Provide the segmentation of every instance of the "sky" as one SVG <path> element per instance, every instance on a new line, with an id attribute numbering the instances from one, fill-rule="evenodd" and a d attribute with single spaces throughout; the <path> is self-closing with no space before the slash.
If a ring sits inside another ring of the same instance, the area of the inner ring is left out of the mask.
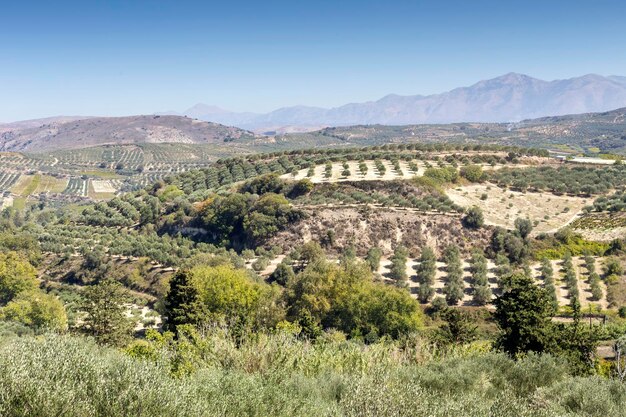
<path id="1" fill-rule="evenodd" d="M 626 75 L 626 32 L 623 28 L 626 4 L 623 0 L 463 1 L 373 1 L 363 0 L 269 1 L 160 1 L 96 1 L 0 1 L 0 122 L 60 115 L 115 116 L 185 109 L 200 102 L 235 111 L 267 112 L 283 106 L 300 105 L 331 107 L 351 102 L 373 101 L 391 93 L 406 95 L 438 93 L 513 71 L 548 80 L 568 78 L 585 74 Z"/>

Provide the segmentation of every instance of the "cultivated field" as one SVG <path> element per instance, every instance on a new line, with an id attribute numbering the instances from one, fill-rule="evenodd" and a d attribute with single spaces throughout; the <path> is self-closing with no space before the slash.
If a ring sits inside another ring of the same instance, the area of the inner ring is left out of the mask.
<path id="1" fill-rule="evenodd" d="M 348 161 L 344 163 L 332 163 L 324 165 L 318 165 L 313 168 L 302 169 L 289 174 L 283 174 L 281 178 L 298 180 L 306 178 L 310 179 L 314 183 L 322 183 L 348 181 L 385 181 L 406 179 L 410 179 L 418 176 L 422 176 L 426 169 L 432 167 L 445 167 L 452 164 L 442 161 L 427 160 L 399 161 L 393 162 L 389 160 L 367 160 L 362 162 L 356 161 Z M 485 171 L 499 169 L 502 165 L 481 164 Z M 523 167 L 517 164 L 516 167 Z"/>
<path id="2" fill-rule="evenodd" d="M 588 309 L 591 305 L 595 309 L 605 310 L 608 306 L 606 297 L 607 293 L 606 285 L 601 281 L 602 295 L 601 300 L 593 301 L 587 272 L 584 266 L 583 257 L 573 257 L 572 261 L 576 275 L 582 309 Z M 570 302 L 560 260 L 552 260 L 551 264 L 553 268 L 557 298 L 560 306 L 567 306 Z M 415 258 L 408 258 L 406 265 L 406 273 L 408 277 L 406 284 L 413 297 L 417 298 L 418 289 L 420 285 L 417 280 L 417 268 L 420 262 Z M 474 306 L 472 299 L 471 276 L 469 259 L 464 259 L 462 263 L 463 271 L 464 293 L 463 299 L 460 305 L 465 306 Z M 438 261 L 436 275 L 434 284 L 435 296 L 446 297 L 443 290 L 446 284 L 446 263 Z M 488 272 L 489 286 L 493 293 L 492 299 L 501 292 L 498 287 L 498 279 L 495 273 L 497 267 L 492 260 L 488 260 Z M 388 277 L 390 271 L 391 261 L 387 258 L 382 258 L 377 272 L 384 281 L 392 285 L 395 281 Z M 281 255 L 269 261 L 267 268 L 259 272 L 260 276 L 268 277 L 273 273 L 277 266 L 286 256 Z M 544 285 L 540 277 L 540 263 L 535 263 L 530 266 L 532 274 L 538 285 Z M 606 259 L 595 257 L 597 271 L 602 270 Z M 252 269 L 255 259 L 246 263 L 247 268 Z"/>

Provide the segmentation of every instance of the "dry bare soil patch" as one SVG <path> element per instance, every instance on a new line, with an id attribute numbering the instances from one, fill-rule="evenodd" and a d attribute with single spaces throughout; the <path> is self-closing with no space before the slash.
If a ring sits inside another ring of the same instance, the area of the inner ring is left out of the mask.
<path id="1" fill-rule="evenodd" d="M 309 216 L 274 236 L 267 246 L 278 245 L 287 250 L 311 240 L 326 243 L 326 248 L 330 253 L 353 244 L 359 256 L 364 256 L 369 248 L 379 245 L 385 254 L 391 254 L 397 245 L 403 245 L 416 254 L 417 249 L 429 245 L 439 253 L 448 245 L 454 243 L 465 253 L 469 253 L 473 247 L 485 247 L 492 232 L 487 227 L 476 230 L 470 230 L 462 226 L 460 216 L 441 214 L 422 214 L 407 210 L 392 210 L 370 206 L 359 208 L 354 207 L 318 206 L 319 207 L 303 209 Z M 329 232 L 332 236 L 329 242 Z"/>
<path id="2" fill-rule="evenodd" d="M 489 184 L 476 184 L 447 190 L 447 194 L 454 203 L 464 207 L 478 206 L 482 209 L 487 224 L 505 227 L 510 229 L 514 227 L 514 222 L 517 217 L 527 218 L 536 223 L 533 233 L 553 232 L 574 221 L 581 211 L 583 207 L 591 203 L 591 199 L 564 195 L 560 196 L 549 193 L 518 192 L 505 189 Z"/>

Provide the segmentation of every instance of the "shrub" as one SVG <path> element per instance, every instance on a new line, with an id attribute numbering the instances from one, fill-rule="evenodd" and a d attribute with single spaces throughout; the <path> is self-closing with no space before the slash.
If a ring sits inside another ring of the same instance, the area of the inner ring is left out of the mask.
<path id="1" fill-rule="evenodd" d="M 482 211 L 483 210 L 476 206 L 473 206 L 468 209 L 463 221 L 464 226 L 474 229 L 478 229 L 484 225 L 484 216 Z"/>
<path id="2" fill-rule="evenodd" d="M 460 176 L 466 179 L 471 182 L 481 182 L 484 180 L 485 176 L 483 172 L 482 166 L 478 165 L 468 165 L 460 168 Z"/>

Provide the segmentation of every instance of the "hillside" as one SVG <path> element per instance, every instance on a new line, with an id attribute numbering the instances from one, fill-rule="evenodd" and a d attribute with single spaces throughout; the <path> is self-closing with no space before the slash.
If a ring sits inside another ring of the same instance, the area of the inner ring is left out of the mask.
<path id="1" fill-rule="evenodd" d="M 524 120 L 516 123 L 475 123 L 429 124 L 396 126 L 374 125 L 364 125 L 340 127 L 331 127 L 312 132 L 279 136 L 275 141 L 279 144 L 307 142 L 332 143 L 346 145 L 382 145 L 388 143 L 426 142 L 431 143 L 451 142 L 458 143 L 494 143 L 519 146 L 531 146 L 552 149 L 591 153 L 608 152 L 624 153 L 626 146 L 626 107 L 600 113 L 584 113 Z"/>
<path id="2" fill-rule="evenodd" d="M 83 116 L 56 116 L 38 119 L 33 119 L 14 122 L 8 123 L 0 123 L 0 133 L 17 130 L 21 130 L 31 128 L 36 128 L 44 125 L 48 125 L 61 124 L 66 122 L 70 122 L 90 118 Z"/>
<path id="3" fill-rule="evenodd" d="M 389 145 L 365 148 L 311 149 L 220 158 L 197 170 L 187 165 L 161 178 L 145 176 L 145 188 L 113 194 L 125 170 L 99 171 L 106 179 L 11 173 L 0 176 L 0 186 L 10 189 L 0 228 L 0 287 L 6 303 L 0 306 L 0 329 L 6 337 L 0 345 L 1 381 L 10 381 L 11 396 L 25 398 L 41 391 L 29 387 L 51 386 L 59 392 L 45 410 L 107 401 L 113 388 L 101 396 L 85 394 L 85 366 L 93 366 L 91 386 L 119 387 L 126 393 L 130 384 L 106 365 L 115 354 L 115 368 L 128 378 L 146 374 L 133 384 L 152 388 L 162 380 L 168 394 L 178 384 L 199 393 L 197 399 L 172 406 L 181 415 L 206 415 L 219 414 L 214 394 L 205 403 L 207 388 L 226 394 L 252 377 L 256 378 L 240 392 L 270 388 L 292 374 L 298 384 L 332 375 L 342 394 L 327 395 L 323 406 L 303 411 L 300 391 L 280 386 L 295 407 L 264 408 L 260 415 L 322 415 L 327 402 L 343 410 L 332 415 L 363 415 L 363 403 L 377 393 L 388 403 L 390 391 L 380 392 L 380 377 L 370 380 L 364 371 L 392 379 L 399 368 L 397 396 L 414 398 L 424 377 L 445 392 L 463 382 L 481 393 L 472 408 L 462 407 L 452 415 L 488 415 L 499 403 L 481 390 L 503 387 L 503 376 L 512 371 L 511 390 L 523 372 L 529 382 L 513 399 L 534 413 L 550 405 L 554 415 L 583 415 L 560 405 L 565 380 L 589 381 L 583 392 L 596 399 L 607 384 L 616 392 L 614 401 L 602 398 L 600 415 L 623 415 L 624 384 L 608 379 L 596 369 L 609 366 L 615 339 L 624 334 L 626 297 L 626 245 L 622 235 L 626 192 L 626 166 L 573 165 L 548 157 L 546 150 L 487 145 L 436 144 Z M 166 169 L 158 155 L 169 153 L 165 144 L 114 146 L 104 152 L 124 149 L 124 161 Z M 508 338 L 524 353 L 541 349 L 515 360 L 486 350 L 508 351 L 498 345 L 512 326 L 502 316 L 517 318 L 530 311 L 535 319 L 524 334 Z M 163 415 L 159 396 L 131 395 L 149 415 Z M 97 158 L 102 146 L 65 154 L 86 161 Z M 46 163 L 17 153 L 4 155 L 7 164 Z M 425 394 L 420 394 L 410 412 L 392 415 L 420 415 L 432 412 L 422 406 Z M 347 405 L 347 398 L 363 395 L 363 387 L 350 388 L 360 377 L 367 379 L 368 394 Z M 554 384 L 554 400 L 537 404 L 535 397 Z M 529 349 L 519 343 L 538 333 L 545 336 Z M 477 361 L 487 361 L 477 377 L 466 377 Z M 101 194 L 99 203 L 78 198 L 93 193 Z M 16 271 L 20 280 L 7 280 L 3 271 Z M 230 396 L 220 403 L 220 409 L 232 409 Z M 366 415 L 379 415 L 380 408 L 372 405 Z M 51 201 L 54 194 L 64 196 L 63 205 Z M 39 409 L 28 404 L 25 416 Z M 111 320 L 101 326 L 99 313 Z M 218 371 L 217 382 L 206 383 Z M 143 400 L 156 398 L 150 407 Z M 407 374 L 415 384 L 407 387 Z"/>
<path id="4" fill-rule="evenodd" d="M 34 127 L 29 123 L 13 124 L 13 129 L 4 131 L 0 130 L 0 151 L 24 151 L 36 153 L 72 149 L 78 149 L 96 146 L 113 145 L 175 143 L 192 144 L 217 144 L 243 138 L 253 138 L 253 134 L 238 128 L 177 116 L 129 116 L 127 117 L 101 117 L 78 120 L 43 122 Z"/>
<path id="5" fill-rule="evenodd" d="M 309 127 L 315 129 L 321 126 L 341 126 L 363 124 L 378 124 L 389 125 L 473 122 L 511 122 L 551 115 L 576 113 L 599 112 L 626 106 L 626 84 L 623 77 L 617 76 L 605 77 L 593 74 L 563 80 L 545 81 L 521 74 L 510 73 L 496 78 L 478 82 L 470 86 L 457 88 L 447 92 L 427 96 L 390 94 L 378 100 L 361 103 L 352 103 L 333 108 L 324 108 L 301 105 L 281 108 L 265 114 L 230 112 L 214 106 L 198 104 L 180 113 L 191 117 L 223 123 L 261 132 L 288 127 L 292 130 Z"/>

